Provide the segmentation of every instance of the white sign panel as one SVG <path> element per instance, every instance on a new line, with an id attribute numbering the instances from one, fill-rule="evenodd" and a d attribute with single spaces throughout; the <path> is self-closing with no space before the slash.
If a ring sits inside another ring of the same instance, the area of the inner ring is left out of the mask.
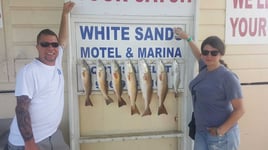
<path id="1" fill-rule="evenodd" d="M 183 57 L 180 46 L 178 40 L 174 39 L 175 35 L 172 29 L 178 25 L 160 25 L 154 24 L 150 25 L 136 24 L 105 24 L 83 23 L 76 23 L 75 31 L 76 35 L 77 47 L 77 57 L 79 58 L 92 59 L 90 60 L 99 59 L 142 59 L 140 58 L 154 59 L 163 58 L 161 59 L 179 58 Z"/>
<path id="2" fill-rule="evenodd" d="M 77 56 L 78 60 L 84 59 L 88 61 L 90 65 L 90 71 L 92 75 L 92 80 L 94 85 L 93 90 L 97 90 L 96 71 L 96 63 L 99 58 L 104 62 L 106 68 L 108 84 L 110 88 L 112 88 L 111 73 L 111 61 L 116 60 L 120 65 L 123 75 L 124 73 L 124 61 L 131 59 L 138 73 L 139 68 L 137 64 L 138 60 L 145 59 L 149 66 L 152 74 L 154 86 L 152 87 L 156 88 L 156 65 L 161 59 L 165 64 L 166 70 L 170 79 L 172 78 L 171 71 L 171 65 L 175 58 L 182 64 L 185 57 L 183 50 L 185 46 L 185 42 L 175 39 L 173 28 L 178 26 L 177 24 L 171 25 L 173 24 L 131 24 L 91 23 L 77 22 L 75 25 L 75 32 Z M 169 80 L 169 88 L 172 88 L 172 80 Z M 123 87 L 125 88 L 124 75 L 123 77 Z M 184 28 L 184 25 L 179 25 L 183 28 Z M 81 87 L 80 83 L 77 87 Z"/>
<path id="3" fill-rule="evenodd" d="M 0 28 L 3 28 L 3 17 L 2 13 L 1 0 L 0 2 Z"/>
<path id="4" fill-rule="evenodd" d="M 266 0 L 227 0 L 226 3 L 226 28 L 225 39 L 227 44 L 268 44 L 268 1 Z"/>
<path id="5" fill-rule="evenodd" d="M 125 16 L 123 15 L 132 16 L 194 16 L 195 11 L 194 10 L 194 0 L 71 0 L 76 3 L 76 7 L 72 10 L 72 14 L 77 15 L 120 15 Z"/>

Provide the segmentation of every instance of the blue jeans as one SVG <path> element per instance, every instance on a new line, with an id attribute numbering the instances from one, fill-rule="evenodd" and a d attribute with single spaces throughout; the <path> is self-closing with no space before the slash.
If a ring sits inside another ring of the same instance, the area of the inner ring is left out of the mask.
<path id="1" fill-rule="evenodd" d="M 238 147 L 240 143 L 240 140 L 239 129 L 237 125 L 232 128 L 226 133 L 222 136 L 211 136 L 209 132 L 203 131 L 204 132 L 197 131 L 195 135 L 194 150 L 238 150 Z"/>

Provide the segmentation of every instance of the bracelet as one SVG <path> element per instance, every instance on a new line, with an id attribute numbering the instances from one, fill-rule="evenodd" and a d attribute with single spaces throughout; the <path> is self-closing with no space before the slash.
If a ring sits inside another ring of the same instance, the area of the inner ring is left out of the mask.
<path id="1" fill-rule="evenodd" d="M 191 42 L 193 40 L 192 37 L 189 37 L 187 40 L 187 42 Z"/>

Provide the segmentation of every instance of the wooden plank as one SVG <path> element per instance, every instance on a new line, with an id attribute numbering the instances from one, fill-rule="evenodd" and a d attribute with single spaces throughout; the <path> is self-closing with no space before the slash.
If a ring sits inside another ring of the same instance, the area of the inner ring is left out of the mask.
<path id="1" fill-rule="evenodd" d="M 224 25 L 199 25 L 199 32 L 200 30 L 198 40 L 202 40 L 201 41 L 208 37 L 209 36 L 214 35 L 218 35 L 216 36 L 220 37 L 223 41 L 224 39 L 225 28 Z"/>
<path id="2" fill-rule="evenodd" d="M 268 75 L 268 68 L 266 69 L 233 69 L 231 70 L 237 74 L 239 78 L 241 83 L 245 83 L 260 82 L 268 82 L 268 78 L 267 73 Z"/>
<path id="3" fill-rule="evenodd" d="M 0 84 L 3 82 L 8 82 L 8 75 L 7 68 L 7 64 L 5 60 L 6 59 L 2 59 L 2 61 L 0 57 L 0 69 L 1 67 L 0 72 Z"/>
<path id="4" fill-rule="evenodd" d="M 200 4 L 200 8 L 201 10 L 206 9 L 225 9 L 226 1 L 227 0 L 201 0 Z"/>
<path id="5" fill-rule="evenodd" d="M 268 44 L 266 45 L 226 45 L 226 52 L 231 55 L 234 54 L 239 55 L 243 54 L 252 55 L 268 55 Z M 268 63 L 267 64 L 268 66 Z"/>
<path id="6" fill-rule="evenodd" d="M 183 137 L 183 133 L 180 131 L 163 131 L 161 132 L 149 132 L 131 133 L 114 134 L 104 135 L 93 135 L 86 137 L 81 137 L 79 141 L 81 143 L 90 143 L 107 142 L 121 141 L 132 140 L 137 140 L 152 139 L 169 138 L 176 138 Z"/>
<path id="7" fill-rule="evenodd" d="M 63 3 L 63 1 L 61 0 L 29 0 L 25 1 L 17 0 L 9 0 L 10 7 L 11 6 L 26 6 L 35 7 L 46 6 L 53 7 L 57 6 L 58 7 L 62 7 Z"/>
<path id="8" fill-rule="evenodd" d="M 34 10 L 29 10 L 29 8 L 25 8 L 25 10 L 16 10 L 12 11 L 12 15 L 11 13 L 12 19 L 11 17 L 12 24 L 27 24 L 28 26 L 28 27 L 32 25 L 30 24 L 42 24 L 46 25 L 53 24 L 58 24 L 60 23 L 61 11 L 60 9 L 54 10 L 53 9 L 49 10 L 44 10 L 40 9 Z M 27 17 L 30 16 L 32 17 Z"/>
<path id="9" fill-rule="evenodd" d="M 225 11 L 223 10 L 216 10 L 212 9 L 214 10 L 204 10 L 200 12 L 199 24 L 202 25 L 223 25 L 225 22 Z"/>
<path id="10" fill-rule="evenodd" d="M 222 58 L 229 64 L 230 68 L 235 69 L 264 69 L 268 68 L 268 55 L 227 55 Z"/>

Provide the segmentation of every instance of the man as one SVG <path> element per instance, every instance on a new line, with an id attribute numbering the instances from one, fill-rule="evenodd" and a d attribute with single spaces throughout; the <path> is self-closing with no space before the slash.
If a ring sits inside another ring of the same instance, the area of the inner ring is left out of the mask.
<path id="1" fill-rule="evenodd" d="M 64 80 L 62 68 L 62 64 L 63 48 L 66 48 L 68 40 L 68 15 L 75 4 L 72 2 L 65 2 L 63 8 L 61 22 L 60 24 L 59 37 L 52 31 L 48 29 L 45 29 L 40 32 L 37 37 L 37 43 L 36 47 L 38 51 L 38 57 L 21 69 L 17 77 L 16 82 L 15 96 L 17 97 L 16 115 L 13 120 L 11 125 L 9 138 L 8 149 L 11 150 L 53 150 L 67 150 L 69 149 L 68 145 L 64 142 L 62 134 L 58 129 L 62 117 L 64 104 Z"/>

